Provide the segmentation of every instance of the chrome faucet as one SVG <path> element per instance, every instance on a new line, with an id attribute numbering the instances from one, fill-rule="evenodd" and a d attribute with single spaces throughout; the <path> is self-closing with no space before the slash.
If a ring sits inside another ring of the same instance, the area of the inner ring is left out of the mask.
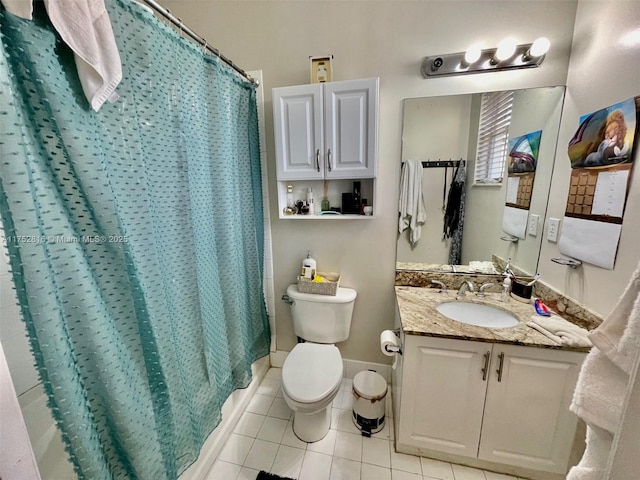
<path id="1" fill-rule="evenodd" d="M 479 288 L 478 292 L 475 294 L 479 297 L 485 297 L 485 289 L 494 285 L 494 283 L 486 282 L 488 283 L 483 283 Z"/>
<path id="2" fill-rule="evenodd" d="M 440 287 L 439 292 L 440 293 L 447 293 L 447 289 L 445 284 L 443 282 L 435 280 L 432 280 L 431 283 L 432 284 L 438 285 Z"/>
<path id="3" fill-rule="evenodd" d="M 456 298 L 458 300 L 465 296 L 465 292 L 468 290 L 469 292 L 473 292 L 475 291 L 474 286 L 472 282 L 468 280 L 465 280 L 461 285 L 457 293 Z"/>

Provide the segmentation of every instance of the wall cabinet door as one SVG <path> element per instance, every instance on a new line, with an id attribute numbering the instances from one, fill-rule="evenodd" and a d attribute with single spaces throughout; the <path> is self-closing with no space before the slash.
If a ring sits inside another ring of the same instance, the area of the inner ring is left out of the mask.
<path id="1" fill-rule="evenodd" d="M 324 161 L 323 88 L 322 84 L 313 84 L 278 88 L 273 89 L 272 97 L 274 114 L 275 149 L 277 161 L 277 180 L 311 180 L 324 178 Z"/>
<path id="2" fill-rule="evenodd" d="M 376 173 L 377 139 L 378 78 L 276 88 L 272 91 L 276 159 L 278 180 L 358 179 L 375 178 Z"/>
<path id="3" fill-rule="evenodd" d="M 327 83 L 325 87 L 325 134 L 327 162 L 326 179 L 374 178 L 376 174 L 377 128 L 378 94 L 378 78 Z"/>
<path id="4" fill-rule="evenodd" d="M 472 457 L 476 457 L 480 435 L 487 382 L 484 372 L 488 365 L 492 344 L 418 336 L 405 336 L 403 375 L 398 442 L 412 446 Z"/>
<path id="5" fill-rule="evenodd" d="M 477 458 L 557 473 L 565 473 L 578 419 L 569 409 L 580 366 L 584 358 L 584 353 L 508 345 L 495 344 L 493 349 L 492 372 L 487 392 L 479 453 Z"/>

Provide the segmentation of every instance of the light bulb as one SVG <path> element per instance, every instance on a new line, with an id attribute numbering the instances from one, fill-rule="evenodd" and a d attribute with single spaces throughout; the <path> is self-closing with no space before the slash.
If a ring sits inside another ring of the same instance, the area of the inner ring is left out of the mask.
<path id="1" fill-rule="evenodd" d="M 550 45 L 550 41 L 545 37 L 540 37 L 534 41 L 532 45 L 529 50 L 529 55 L 532 57 L 539 57 L 545 54 L 549 49 Z"/>
<path id="2" fill-rule="evenodd" d="M 466 65 L 472 64 L 479 60 L 481 54 L 481 50 L 479 44 L 474 44 L 469 47 L 466 52 L 464 56 L 464 61 Z"/>
<path id="3" fill-rule="evenodd" d="M 507 60 L 512 57 L 515 52 L 516 47 L 516 43 L 515 39 L 511 38 L 506 38 L 499 43 L 495 55 L 496 60 L 501 61 Z"/>

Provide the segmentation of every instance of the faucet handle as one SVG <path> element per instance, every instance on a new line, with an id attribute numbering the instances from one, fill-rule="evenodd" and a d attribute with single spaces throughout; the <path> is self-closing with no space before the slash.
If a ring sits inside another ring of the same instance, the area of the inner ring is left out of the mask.
<path id="1" fill-rule="evenodd" d="M 440 293 L 447 293 L 447 288 L 443 282 L 435 280 L 432 280 L 431 283 L 432 284 L 438 285 L 440 287 L 439 292 Z"/>
<path id="2" fill-rule="evenodd" d="M 487 283 L 483 283 L 479 288 L 478 292 L 475 294 L 479 297 L 484 297 L 486 296 L 485 291 L 485 289 L 494 285 L 494 283 L 488 282 Z"/>

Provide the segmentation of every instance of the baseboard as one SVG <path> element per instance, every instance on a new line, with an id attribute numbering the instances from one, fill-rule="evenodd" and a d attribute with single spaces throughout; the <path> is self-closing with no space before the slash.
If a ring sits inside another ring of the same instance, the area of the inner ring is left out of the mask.
<path id="1" fill-rule="evenodd" d="M 278 351 L 272 352 L 271 351 L 270 356 L 271 366 L 275 368 L 282 368 L 282 367 L 287 356 L 289 352 L 277 350 Z"/>
<path id="2" fill-rule="evenodd" d="M 391 369 L 391 365 L 376 363 L 359 361 L 357 360 L 343 359 L 344 373 L 344 378 L 353 378 L 359 371 L 373 370 L 382 375 L 389 384 L 390 381 Z M 270 354 L 271 366 L 275 368 L 282 368 L 285 360 L 289 352 L 279 350 Z"/>
<path id="3" fill-rule="evenodd" d="M 209 436 L 202 447 L 197 461 L 193 464 L 180 476 L 180 480 L 205 480 L 210 470 L 246 408 L 270 367 L 269 357 L 263 357 L 252 365 L 253 380 L 248 387 L 234 391 L 224 404 L 222 408 L 222 421 Z"/>

